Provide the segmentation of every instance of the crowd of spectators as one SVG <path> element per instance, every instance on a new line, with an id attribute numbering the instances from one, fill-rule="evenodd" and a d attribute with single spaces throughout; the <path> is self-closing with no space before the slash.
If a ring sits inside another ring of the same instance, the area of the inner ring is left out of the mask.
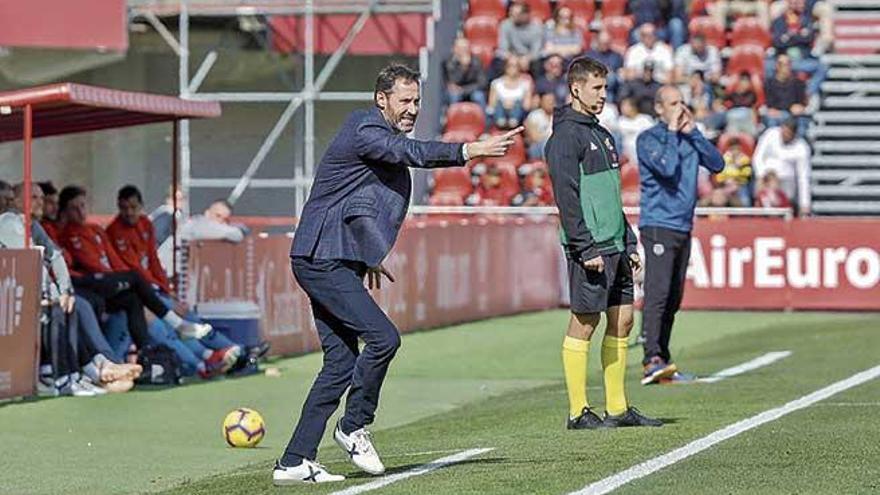
<path id="1" fill-rule="evenodd" d="M 25 220 L 31 224 L 31 243 L 42 248 L 44 267 L 42 278 L 41 351 L 37 393 L 42 396 L 91 396 L 131 390 L 137 380 L 154 379 L 148 376 L 152 369 L 146 362 L 154 362 L 164 353 L 175 370 L 167 369 L 166 375 L 196 376 L 208 379 L 251 366 L 267 349 L 266 344 L 246 350 L 203 321 L 200 316 L 175 296 L 168 260 L 160 260 L 160 246 L 171 246 L 173 208 L 163 205 L 154 211 L 155 224 L 145 212 L 142 194 L 135 185 L 122 187 L 116 195 L 118 212 L 106 226 L 98 225 L 89 214 L 88 192 L 80 186 L 71 185 L 59 190 L 50 182 L 34 183 L 31 192 L 0 180 L 0 248 L 22 248 L 25 244 Z M 204 213 L 181 223 L 179 237 L 185 240 L 219 239 L 240 243 L 248 229 L 228 223 L 232 207 L 223 200 L 213 202 Z M 25 219 L 23 212 L 27 193 L 31 200 L 31 219 Z"/>
<path id="2" fill-rule="evenodd" d="M 802 214 L 809 213 L 810 148 L 805 139 L 813 113 L 818 109 L 820 88 L 827 71 L 818 57 L 832 47 L 830 9 L 822 0 L 708 0 L 601 0 L 471 0 L 451 56 L 442 67 L 447 89 L 444 138 L 454 142 L 525 125 L 524 143 L 508 157 L 470 164 L 467 171 L 437 171 L 431 201 L 433 205 L 481 205 L 554 204 L 549 193 L 535 194 L 534 182 L 549 190 L 543 158 L 543 147 L 551 131 L 553 109 L 570 101 L 565 75 L 566 65 L 581 54 L 597 59 L 609 68 L 606 110 L 598 118 L 615 136 L 626 167 L 635 168 L 637 173 L 622 171 L 629 204 L 638 201 L 636 136 L 655 122 L 654 95 L 664 83 L 679 86 L 700 130 L 720 147 L 728 167 L 718 176 L 700 176 L 701 204 L 716 206 L 794 206 Z"/>

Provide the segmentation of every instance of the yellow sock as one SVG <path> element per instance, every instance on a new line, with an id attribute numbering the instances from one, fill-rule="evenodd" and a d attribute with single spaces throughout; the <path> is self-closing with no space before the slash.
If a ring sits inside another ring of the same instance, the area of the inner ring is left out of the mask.
<path id="1" fill-rule="evenodd" d="M 588 406 L 586 390 L 587 384 L 587 362 L 589 346 L 589 341 L 566 336 L 563 343 L 562 353 L 564 372 L 570 407 L 570 418 L 579 417 L 584 408 Z"/>
<path id="2" fill-rule="evenodd" d="M 604 373 L 604 381 L 606 397 L 606 411 L 611 415 L 619 415 L 624 413 L 628 407 L 625 392 L 624 380 L 625 376 L 628 339 L 606 335 L 603 340 L 601 356 Z"/>

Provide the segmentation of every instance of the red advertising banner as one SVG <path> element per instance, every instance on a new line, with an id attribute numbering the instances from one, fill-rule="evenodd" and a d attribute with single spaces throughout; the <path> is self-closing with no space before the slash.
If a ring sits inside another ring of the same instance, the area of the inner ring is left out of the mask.
<path id="1" fill-rule="evenodd" d="M 843 310 L 880 310 L 880 220 L 833 218 L 785 220 L 779 219 L 731 218 L 722 221 L 700 220 L 696 224 L 683 307 L 697 309 L 778 309 Z"/>
<path id="2" fill-rule="evenodd" d="M 422 46 L 426 44 L 427 37 L 426 14 L 404 13 L 402 14 L 378 14 L 371 16 L 356 37 L 348 52 L 355 55 L 387 55 L 391 54 L 417 56 Z M 357 20 L 358 15 L 350 14 L 334 14 L 315 16 L 315 52 L 325 54 L 332 54 L 341 43 Z M 272 16 L 270 20 L 274 49 L 286 53 L 304 50 L 305 18 L 296 16 Z"/>
<path id="3" fill-rule="evenodd" d="M 39 252 L 35 250 L 0 249 L 0 399 L 34 394 L 39 342 L 38 320 L 40 289 L 41 262 Z"/>
<path id="4" fill-rule="evenodd" d="M 0 46 L 25 47 L 43 47 L 85 49 L 101 49 L 123 51 L 128 48 L 128 22 L 125 0 L 84 0 L 70 1 L 48 0 L 0 0 L 0 19 L 3 19 L 3 28 L 0 32 Z"/>
<path id="5" fill-rule="evenodd" d="M 560 300 L 557 233 L 555 219 L 528 220 L 522 219 L 493 220 L 474 219 L 446 222 L 409 221 L 385 266 L 398 280 L 373 293 L 377 301 L 403 332 L 502 315 L 557 307 Z M 261 331 L 272 344 L 273 353 L 287 354 L 313 350 L 319 348 L 307 296 L 297 287 L 289 266 L 290 238 L 283 236 L 250 238 L 240 245 L 218 242 L 199 242 L 190 247 L 186 297 L 189 303 L 247 300 L 256 302 L 262 312 Z"/>

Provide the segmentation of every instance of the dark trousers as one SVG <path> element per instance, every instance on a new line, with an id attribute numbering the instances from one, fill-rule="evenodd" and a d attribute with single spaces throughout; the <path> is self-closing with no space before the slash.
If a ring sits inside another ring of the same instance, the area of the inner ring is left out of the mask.
<path id="1" fill-rule="evenodd" d="M 103 304 L 108 312 L 123 311 L 127 314 L 130 335 L 140 349 L 150 343 L 148 328 L 144 313 L 144 306 L 160 318 L 167 314 L 169 310 L 146 281 L 137 272 L 117 272 L 92 274 L 81 277 L 73 277 L 72 281 L 78 295 L 87 299 L 97 308 Z"/>
<path id="2" fill-rule="evenodd" d="M 310 298 L 314 318 L 324 354 L 323 365 L 305 401 L 299 421 L 282 459 L 286 466 L 305 458 L 314 460 L 328 420 L 337 408 L 344 393 L 348 389 L 345 412 L 341 425 L 343 432 L 349 433 L 372 423 L 379 399 L 380 391 L 390 363 L 401 343 L 398 330 L 369 294 L 362 283 L 367 267 L 362 263 L 333 260 L 322 260 L 297 257 L 292 260 L 292 269 L 297 281 Z M 359 353 L 358 338 L 365 342 L 363 352 Z"/>
<path id="3" fill-rule="evenodd" d="M 640 237 L 645 253 L 644 305 L 643 309 L 642 332 L 645 339 L 643 364 L 647 364 L 652 357 L 659 357 L 667 362 L 671 362 L 669 345 L 676 312 L 679 310 L 683 296 L 687 270 L 691 247 L 691 236 L 689 232 L 683 232 L 657 227 L 645 226 L 640 231 Z"/>

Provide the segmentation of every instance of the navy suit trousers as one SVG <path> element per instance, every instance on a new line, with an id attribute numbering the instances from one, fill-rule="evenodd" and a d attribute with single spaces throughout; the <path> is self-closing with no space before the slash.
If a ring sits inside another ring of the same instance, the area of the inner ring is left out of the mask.
<path id="1" fill-rule="evenodd" d="M 364 263 L 339 260 L 327 260 L 293 257 L 292 269 L 298 283 L 309 296 L 317 329 L 324 354 L 323 365 L 305 401 L 299 421 L 285 452 L 284 460 L 288 461 L 303 458 L 314 460 L 328 420 L 338 407 L 343 394 L 348 389 L 345 412 L 341 425 L 344 432 L 349 433 L 372 423 L 387 369 L 401 342 L 398 330 L 369 294 L 363 282 L 367 267 Z M 358 350 L 358 338 L 365 342 L 363 353 Z"/>

